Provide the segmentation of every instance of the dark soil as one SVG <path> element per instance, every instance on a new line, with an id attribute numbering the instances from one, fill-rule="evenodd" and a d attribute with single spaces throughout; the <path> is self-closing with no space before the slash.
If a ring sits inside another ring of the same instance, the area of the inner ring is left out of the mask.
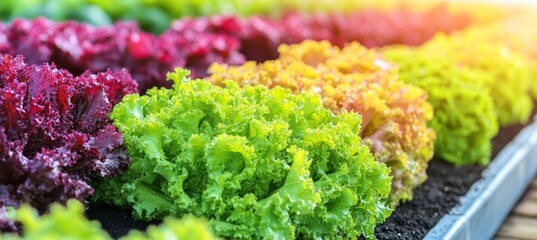
<path id="1" fill-rule="evenodd" d="M 89 207 L 89 208 L 86 212 L 87 217 L 90 219 L 99 221 L 104 229 L 115 239 L 125 235 L 131 230 L 135 229 L 145 231 L 149 225 L 154 224 L 159 224 L 159 222 L 151 222 L 135 221 L 131 214 L 132 210 L 128 210 L 119 208 L 114 206 L 102 205 L 94 205 Z"/>
<path id="2" fill-rule="evenodd" d="M 378 239 L 422 239 L 431 228 L 439 221 L 441 217 L 449 212 L 451 208 L 457 205 L 459 197 L 465 195 L 473 183 L 479 179 L 484 168 L 485 167 L 477 165 L 463 166 L 455 166 L 440 159 L 433 159 L 430 163 L 427 171 L 429 179 L 415 190 L 414 199 L 409 202 L 401 204 L 393 213 L 391 217 L 387 219 L 385 223 L 377 227 L 375 232 Z M 147 226 L 153 223 L 134 221 L 131 215 L 131 211 L 109 206 L 91 206 L 87 212 L 88 218 L 98 220 L 101 222 L 103 228 L 108 231 L 111 236 L 115 238 L 125 235 L 132 229 L 146 230 Z M 523 127 L 522 125 L 517 125 L 501 129 L 499 135 L 492 140 L 493 150 L 492 157 L 495 157 L 498 153 Z"/>
<path id="3" fill-rule="evenodd" d="M 458 167 L 445 162 L 445 161 L 435 159 L 430 162 L 427 172 L 428 176 L 428 180 L 417 188 L 415 191 L 413 200 L 409 202 L 400 204 L 384 224 L 377 226 L 375 233 L 378 239 L 422 239 L 431 228 L 439 221 L 441 217 L 449 212 L 458 202 L 459 197 L 464 195 L 475 181 L 479 179 L 484 168 L 478 165 L 464 166 Z"/>

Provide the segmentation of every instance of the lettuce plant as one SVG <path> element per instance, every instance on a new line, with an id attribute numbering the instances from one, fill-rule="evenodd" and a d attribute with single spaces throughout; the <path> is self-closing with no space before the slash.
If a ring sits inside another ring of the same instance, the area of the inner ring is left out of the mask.
<path id="1" fill-rule="evenodd" d="M 5 207 L 10 206 L 16 207 L 23 203 L 28 203 L 41 212 L 46 211 L 51 203 L 56 202 L 64 203 L 70 198 L 76 198 L 82 201 L 93 194 L 93 188 L 88 184 L 89 180 L 98 176 L 111 177 L 125 170 L 130 161 L 122 142 L 122 135 L 111 123 L 108 117 L 113 105 L 120 101 L 125 94 L 136 92 L 136 83 L 126 71 L 91 74 L 87 72 L 78 77 L 73 77 L 69 72 L 55 68 L 54 65 L 26 65 L 21 56 L 0 55 L 0 170 L 0 230 L 15 230 L 15 226 L 5 221 Z"/>
<path id="2" fill-rule="evenodd" d="M 17 222 L 22 226 L 20 236 L 16 233 L 6 234 L 0 234 L 0 238 L 7 240 L 42 239 L 66 239 L 81 240 L 85 239 L 98 240 L 111 240 L 110 236 L 102 229 L 99 222 L 87 220 L 84 215 L 84 205 L 76 200 L 72 199 L 67 201 L 66 206 L 56 203 L 52 204 L 50 208 L 50 213 L 40 216 L 39 212 L 26 203 L 16 210 L 11 208 L 8 214 L 10 220 Z"/>
<path id="3" fill-rule="evenodd" d="M 444 58 L 452 62 L 453 65 L 468 67 L 475 72 L 480 72 L 481 77 L 476 79 L 477 83 L 482 85 L 484 91 L 492 96 L 498 119 L 500 126 L 507 126 L 513 124 L 527 122 L 533 106 L 530 92 L 531 90 L 530 85 L 531 81 L 529 73 L 529 66 L 527 60 L 501 43 L 497 43 L 487 40 L 486 35 L 477 30 L 473 29 L 448 36 L 440 34 L 424 45 L 422 51 L 426 51 L 439 58 Z M 472 44 L 478 42 L 480 44 Z"/>
<path id="4" fill-rule="evenodd" d="M 262 86 L 241 88 L 233 82 L 227 82 L 223 89 L 205 81 L 189 81 L 186 70 L 177 70 L 167 76 L 175 83 L 172 89 L 150 89 L 146 96 L 128 95 L 114 109 L 110 117 L 123 134 L 126 146 L 133 161 L 126 172 L 110 181 L 101 181 L 95 195 L 95 200 L 132 208 L 135 218 L 146 220 L 189 214 L 206 218 L 216 235 L 228 238 L 354 238 L 360 234 L 373 239 L 374 227 L 392 213 L 387 200 L 390 189 L 389 169 L 383 164 L 375 162 L 368 147 L 362 144 L 359 136 L 361 117 L 353 112 L 336 115 L 324 108 L 318 95 L 311 93 L 294 94 L 283 88 L 266 89 Z"/>
<path id="5" fill-rule="evenodd" d="M 510 66 L 493 70 L 498 72 L 507 71 L 514 71 L 514 69 L 520 69 L 520 58 L 516 54 L 522 55 L 527 64 L 529 78 L 529 83 L 530 93 L 533 99 L 537 99 L 537 84 L 535 84 L 533 79 L 537 78 L 537 45 L 534 43 L 537 38 L 537 31 L 531 23 L 537 20 L 537 17 L 530 14 L 523 14 L 511 17 L 502 21 L 472 27 L 465 31 L 466 38 L 475 38 L 471 41 L 489 42 L 489 46 L 494 43 L 502 59 L 490 59 L 487 61 L 496 61 L 498 65 L 510 59 L 512 61 L 506 65 Z M 508 77 L 516 81 L 515 77 L 524 77 L 519 74 L 512 74 Z M 517 81 L 523 86 L 528 80 L 521 79 Z M 503 50 L 503 46 L 509 47 L 510 51 Z M 515 63 L 515 68 L 513 69 L 513 63 Z"/>
<path id="6" fill-rule="evenodd" d="M 279 49 L 280 55 L 279 59 L 258 64 L 249 62 L 241 66 L 230 66 L 215 64 L 210 68 L 211 74 L 208 80 L 217 84 L 223 84 L 226 79 L 232 79 L 240 85 L 258 84 L 272 88 L 278 86 L 289 88 L 294 92 L 313 91 L 321 94 L 324 105 L 336 113 L 353 112 L 359 113 L 363 119 L 361 133 L 362 141 L 371 148 L 377 161 L 387 164 L 391 168 L 392 182 L 392 198 L 394 203 L 412 198 L 412 190 L 426 179 L 427 162 L 433 157 L 433 143 L 435 136 L 433 130 L 427 127 L 427 121 L 432 119 L 433 113 L 425 91 L 397 80 L 397 73 L 389 63 L 381 59 L 376 52 L 367 49 L 357 43 L 352 43 L 341 49 L 326 42 L 306 41 L 296 45 L 282 45 Z"/>
<path id="7" fill-rule="evenodd" d="M 498 132 L 499 128 L 496 111 L 492 97 L 484 87 L 485 82 L 489 78 L 488 74 L 481 71 L 476 71 L 464 66 L 454 64 L 452 60 L 441 56 L 437 56 L 429 50 L 421 49 L 415 49 L 403 46 L 384 48 L 382 52 L 387 59 L 399 64 L 399 75 L 401 80 L 407 83 L 416 85 L 426 90 L 429 96 L 429 101 L 436 112 L 430 126 L 437 132 L 437 139 L 435 143 L 435 154 L 448 161 L 458 164 L 469 164 L 474 163 L 487 164 L 490 160 L 490 156 L 492 148 L 490 141 Z"/>
<path id="8" fill-rule="evenodd" d="M 421 87 L 427 90 L 436 113 L 435 119 L 431 125 L 437 132 L 439 136 L 436 145 L 436 150 L 439 156 L 451 162 L 458 164 L 480 163 L 485 165 L 489 162 L 491 147 L 490 140 L 498 133 L 498 127 L 527 122 L 532 109 L 531 86 L 529 62 L 524 58 L 497 41 L 490 38 L 485 30 L 470 29 L 450 36 L 440 34 L 422 46 L 414 49 L 409 49 L 402 46 L 384 49 L 383 52 L 388 59 L 400 65 L 400 78 L 407 82 Z"/>
<path id="9" fill-rule="evenodd" d="M 171 238 L 179 240 L 210 240 L 217 239 L 210 229 L 206 220 L 205 220 L 188 215 L 180 219 L 170 218 L 165 218 L 162 224 L 158 226 L 150 225 L 146 232 L 136 231 L 137 230 L 132 231 L 126 236 L 120 238 L 120 240 L 167 240 Z"/>
<path id="10" fill-rule="evenodd" d="M 182 67 L 190 70 L 193 77 L 203 77 L 207 75 L 207 70 L 210 65 L 215 62 L 227 63 L 233 65 L 242 64 L 245 60 L 243 55 L 239 52 L 240 48 L 240 40 L 237 34 L 242 31 L 239 19 L 232 16 L 213 16 L 205 18 L 183 18 L 177 21 L 173 22 L 167 31 L 160 35 L 159 40 L 165 45 L 172 46 L 179 61 L 172 66 L 177 67 Z"/>

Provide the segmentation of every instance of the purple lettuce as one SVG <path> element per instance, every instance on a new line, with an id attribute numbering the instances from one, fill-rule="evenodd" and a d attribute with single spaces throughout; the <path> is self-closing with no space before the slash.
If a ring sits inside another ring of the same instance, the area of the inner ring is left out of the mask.
<path id="1" fill-rule="evenodd" d="M 192 77 L 203 77 L 207 76 L 207 69 L 213 63 L 226 63 L 230 65 L 242 65 L 245 61 L 244 56 L 239 52 L 240 48 L 240 40 L 237 35 L 242 31 L 240 23 L 236 17 L 230 16 L 212 16 L 210 17 L 186 18 L 173 22 L 169 30 L 164 33 L 160 36 L 160 40 L 171 45 L 176 52 L 178 62 L 173 65 L 189 69 Z"/>
<path id="2" fill-rule="evenodd" d="M 14 230 L 14 226 L 5 220 L 5 207 L 10 206 L 17 207 L 24 203 L 28 203 L 43 213 L 52 202 L 64 203 L 70 198 L 76 198 L 84 202 L 86 198 L 92 195 L 93 189 L 88 183 L 94 176 L 111 177 L 125 170 L 130 161 L 122 142 L 122 135 L 110 122 L 108 115 L 114 104 L 118 103 L 124 95 L 137 92 L 137 85 L 126 70 L 115 72 L 110 71 L 94 74 L 86 72 L 76 78 L 67 71 L 58 69 L 53 65 L 27 65 L 21 56 L 0 55 L 0 230 Z"/>
<path id="3" fill-rule="evenodd" d="M 400 44 L 409 45 L 420 45 L 430 39 L 438 32 L 443 32 L 447 33 L 464 28 L 470 24 L 472 17 L 463 13 L 452 13 L 445 7 L 440 5 L 423 12 L 419 12 L 404 8 L 400 8 L 388 11 L 376 10 L 365 10 L 346 13 L 322 13 L 306 14 L 294 12 L 290 12 L 277 19 L 260 16 L 254 16 L 242 22 L 242 32 L 240 33 L 241 45 L 240 51 L 249 60 L 264 61 L 278 58 L 278 45 L 298 43 L 308 39 L 317 40 L 327 40 L 334 45 L 342 47 L 351 42 L 356 41 L 369 48 Z"/>
<path id="4" fill-rule="evenodd" d="M 58 23 L 42 18 L 31 20 L 19 19 L 5 26 L 0 26 L 0 53 L 17 54 L 22 54 L 28 63 L 37 64 L 52 62 L 76 75 L 80 74 L 87 70 L 95 73 L 111 69 L 115 71 L 126 68 L 137 82 L 141 93 L 154 86 L 170 86 L 166 80 L 166 73 L 177 67 L 185 67 L 191 69 L 194 77 L 205 77 L 210 64 L 217 62 L 232 64 L 242 64 L 245 60 L 239 52 L 239 39 L 234 35 L 211 31 L 211 26 L 217 27 L 239 25 L 221 17 L 217 17 L 209 21 L 205 19 L 194 20 L 186 19 L 177 22 L 164 34 L 157 36 L 141 31 L 136 23 L 130 22 L 119 22 L 112 26 L 98 27 L 72 21 Z"/>
<path id="5" fill-rule="evenodd" d="M 4 53 L 23 55 L 29 64 L 41 64 L 49 62 L 55 63 L 58 67 L 66 69 L 77 76 L 87 70 L 94 72 L 102 72 L 110 69 L 118 71 L 126 67 L 138 83 L 140 89 L 144 90 L 153 86 L 163 86 L 165 82 L 160 80 L 171 68 L 174 57 L 170 55 L 171 50 L 166 46 L 162 46 L 160 41 L 155 36 L 141 31 L 135 23 L 120 22 L 113 26 L 97 27 L 71 21 L 58 23 L 42 18 L 31 20 L 19 19 L 6 26 L 0 35 L 1 40 L 4 34 L 9 46 L 3 49 L 0 41 L 0 51 Z"/>

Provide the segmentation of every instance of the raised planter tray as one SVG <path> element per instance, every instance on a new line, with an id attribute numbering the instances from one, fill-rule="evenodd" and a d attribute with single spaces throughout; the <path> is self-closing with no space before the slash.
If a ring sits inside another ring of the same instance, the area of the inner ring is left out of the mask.
<path id="1" fill-rule="evenodd" d="M 465 196 L 461 197 L 459 205 L 451 210 L 448 214 L 443 216 L 437 224 L 428 233 L 424 239 L 429 240 L 444 239 L 449 240 L 489 239 L 493 237 L 509 213 L 537 173 L 537 122 L 533 122 L 522 130 L 510 143 L 506 145 L 483 173 L 481 179 L 474 183 Z"/>

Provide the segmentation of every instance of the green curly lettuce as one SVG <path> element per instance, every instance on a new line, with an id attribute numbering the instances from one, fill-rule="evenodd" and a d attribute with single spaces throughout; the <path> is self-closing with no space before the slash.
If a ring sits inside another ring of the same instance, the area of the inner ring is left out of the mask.
<path id="1" fill-rule="evenodd" d="M 334 114 L 323 106 L 318 95 L 311 93 L 293 95 L 289 90 L 281 88 L 269 89 L 249 86 L 241 88 L 230 80 L 223 89 L 206 81 L 190 81 L 187 77 L 188 71 L 178 69 L 167 77 L 175 82 L 173 89 L 150 89 L 146 96 L 128 95 L 113 110 L 111 117 L 122 134 L 133 163 L 123 175 L 97 184 L 94 200 L 132 208 L 135 218 L 146 220 L 189 214 L 206 218 L 216 235 L 226 238 L 276 238 L 281 239 L 304 238 L 356 238 L 359 234 L 374 239 L 374 227 L 385 219 L 392 211 L 387 200 L 390 189 L 389 169 L 383 164 L 375 162 L 369 148 L 362 144 L 359 136 L 361 117 L 353 113 Z"/>
<path id="2" fill-rule="evenodd" d="M 438 134 L 438 139 L 435 144 L 435 148 L 438 155 L 451 162 L 459 164 L 477 163 L 486 164 L 490 161 L 490 153 L 491 149 L 490 140 L 498 133 L 498 126 L 508 126 L 514 124 L 527 122 L 533 106 L 531 94 L 532 90 L 531 81 L 530 63 L 523 57 L 512 51 L 502 43 L 492 39 L 488 29 L 480 30 L 476 28 L 448 36 L 440 33 L 424 45 L 412 50 L 401 47 L 388 47 L 383 51 L 387 58 L 399 64 L 401 79 L 407 82 L 421 87 L 427 90 L 436 113 L 435 118 L 431 124 Z"/>
<path id="3" fill-rule="evenodd" d="M 490 76 L 482 71 L 476 71 L 467 67 L 454 64 L 450 59 L 437 56 L 427 49 L 414 49 L 403 46 L 383 48 L 383 53 L 386 58 L 398 64 L 400 79 L 407 83 L 413 84 L 422 88 L 428 92 L 429 100 L 435 111 L 435 116 L 429 125 L 437 132 L 437 138 L 435 142 L 435 154 L 448 161 L 457 164 L 469 164 L 474 163 L 487 164 L 490 160 L 490 156 L 492 148 L 490 141 L 498 132 L 499 127 L 493 99 L 487 90 L 483 87 Z"/>
<path id="4" fill-rule="evenodd" d="M 472 35 L 472 37 L 482 39 L 481 41 L 486 41 L 498 44 L 503 44 L 515 52 L 524 56 L 529 69 L 530 89 L 530 95 L 535 99 L 537 99 L 537 82 L 534 80 L 537 79 L 537 44 L 534 43 L 537 38 L 537 30 L 532 23 L 537 22 L 537 17 L 533 14 L 523 13 L 516 16 L 512 16 L 501 21 L 485 24 L 475 26 L 467 30 L 467 35 Z"/>
<path id="5" fill-rule="evenodd" d="M 179 220 L 172 218 L 165 218 L 163 223 L 158 226 L 150 225 L 145 233 L 143 232 L 135 230 L 130 231 L 127 236 L 120 238 L 122 240 L 165 240 L 169 239 L 184 240 L 210 240 L 217 239 L 211 231 L 206 220 L 201 219 L 191 216 L 185 216 Z"/>
<path id="6" fill-rule="evenodd" d="M 530 85 L 531 81 L 528 62 L 516 52 L 512 51 L 502 43 L 495 43 L 488 39 L 485 33 L 478 28 L 474 28 L 449 36 L 440 33 L 434 38 L 425 44 L 422 51 L 426 51 L 434 55 L 438 58 L 443 58 L 453 63 L 454 65 L 467 67 L 476 72 L 480 72 L 480 76 L 477 80 L 477 84 L 481 84 L 484 91 L 491 95 L 497 115 L 500 126 L 508 126 L 514 124 L 527 122 L 533 106 Z"/>
<path id="7" fill-rule="evenodd" d="M 18 222 L 22 225 L 23 231 L 21 235 L 15 234 L 0 234 L 0 239 L 8 240 L 41 239 L 100 240 L 109 240 L 113 239 L 100 226 L 100 222 L 87 220 L 84 215 L 84 207 L 81 202 L 75 199 L 70 199 L 66 206 L 56 203 L 52 205 L 50 213 L 39 216 L 38 211 L 29 205 L 25 205 L 15 210 L 10 208 L 9 216 L 11 220 Z M 162 240 L 169 239 L 188 240 L 192 239 L 201 240 L 209 240 L 216 239 L 210 230 L 206 221 L 192 216 L 186 216 L 181 219 L 166 218 L 162 224 L 158 226 L 149 226 L 146 233 L 134 230 L 126 236 L 119 238 L 122 240 Z"/>
<path id="8" fill-rule="evenodd" d="M 21 236 L 14 234 L 8 234 L 0 235 L 0 239 L 8 240 L 29 239 L 47 239 L 100 240 L 108 240 L 112 238 L 102 229 L 99 222 L 86 219 L 84 215 L 84 206 L 77 199 L 70 199 L 65 207 L 58 203 L 54 203 L 50 209 L 50 213 L 40 216 L 37 210 L 28 205 L 24 205 L 15 210 L 11 208 L 7 216 L 14 221 L 19 222 L 22 226 L 23 231 Z"/>
<path id="9" fill-rule="evenodd" d="M 427 122 L 433 118 L 432 106 L 427 102 L 427 94 L 424 90 L 398 80 L 397 73 L 391 64 L 379 57 L 378 52 L 366 48 L 355 42 L 341 48 L 332 45 L 326 41 L 312 41 L 308 40 L 299 44 L 279 46 L 279 59 L 262 63 L 248 62 L 240 66 L 230 66 L 223 64 L 214 64 L 210 67 L 208 80 L 216 84 L 221 84 L 229 78 L 241 85 L 251 84 L 272 87 L 280 86 L 290 89 L 294 92 L 311 91 L 318 92 L 322 96 L 324 106 L 336 113 L 348 111 L 359 113 L 363 119 L 361 135 L 364 143 L 370 147 L 376 160 L 386 164 L 391 168 L 392 184 L 391 198 L 395 205 L 400 201 L 412 199 L 413 188 L 425 181 L 428 163 L 434 154 L 433 143 L 436 135 L 431 128 L 427 127 Z"/>

